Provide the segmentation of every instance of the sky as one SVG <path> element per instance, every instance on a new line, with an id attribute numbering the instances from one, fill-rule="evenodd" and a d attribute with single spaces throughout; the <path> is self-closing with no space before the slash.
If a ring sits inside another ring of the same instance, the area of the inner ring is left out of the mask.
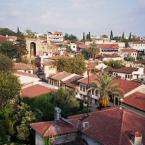
<path id="1" fill-rule="evenodd" d="M 83 32 L 90 32 L 95 35 L 105 34 L 109 34 L 112 29 L 115 35 L 122 35 L 123 31 L 128 36 L 130 32 L 137 35 L 145 36 L 145 0 L 0 0 L 0 27 L 7 27 L 13 29 L 11 30 L 16 30 L 19 25 L 20 30 L 24 32 L 26 29 L 30 29 L 35 32 L 41 33 L 45 33 L 49 31 L 61 31 L 65 33 L 73 34 L 81 37 Z"/>

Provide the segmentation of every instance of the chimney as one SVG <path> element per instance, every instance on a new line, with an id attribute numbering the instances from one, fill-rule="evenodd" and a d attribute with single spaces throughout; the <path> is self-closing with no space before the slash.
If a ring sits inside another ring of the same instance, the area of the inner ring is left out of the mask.
<path id="1" fill-rule="evenodd" d="M 61 119 L 61 109 L 59 107 L 55 107 L 55 120 L 57 121 Z"/>
<path id="2" fill-rule="evenodd" d="M 139 132 L 137 131 L 135 132 L 134 145 L 143 145 L 142 142 L 142 134 Z"/>

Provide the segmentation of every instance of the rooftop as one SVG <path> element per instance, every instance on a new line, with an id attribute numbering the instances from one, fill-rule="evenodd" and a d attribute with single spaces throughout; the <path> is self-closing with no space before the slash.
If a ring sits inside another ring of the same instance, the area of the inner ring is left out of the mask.
<path id="1" fill-rule="evenodd" d="M 145 94 L 138 92 L 136 92 L 132 94 L 124 98 L 123 104 L 124 103 L 128 105 L 143 111 L 145 111 Z"/>
<path id="2" fill-rule="evenodd" d="M 35 85 L 29 86 L 25 88 L 22 89 L 22 97 L 32 98 L 38 96 L 46 94 L 51 92 L 54 91 L 53 89 L 43 86 L 39 84 L 37 84 Z"/>
<path id="3" fill-rule="evenodd" d="M 60 72 L 50 77 L 52 79 L 60 81 L 61 80 L 73 74 L 71 73 L 70 73 L 63 71 L 64 72 Z"/>
<path id="4" fill-rule="evenodd" d="M 31 126 L 32 128 L 44 137 L 49 137 L 62 134 L 75 132 L 79 131 L 97 142 L 98 142 L 104 145 L 131 145 L 130 139 L 131 141 L 134 137 L 136 131 L 141 132 L 143 137 L 143 144 L 145 144 L 145 117 L 143 117 L 133 112 L 126 109 L 120 109 L 117 107 L 113 107 L 115 108 L 111 108 L 100 111 L 95 111 L 97 112 L 89 113 L 86 117 L 86 114 L 76 115 L 68 117 L 68 121 L 72 123 L 72 125 L 62 121 L 52 121 L 46 122 L 32 123 Z M 82 128 L 82 123 L 87 121 L 90 125 L 86 128 Z"/>

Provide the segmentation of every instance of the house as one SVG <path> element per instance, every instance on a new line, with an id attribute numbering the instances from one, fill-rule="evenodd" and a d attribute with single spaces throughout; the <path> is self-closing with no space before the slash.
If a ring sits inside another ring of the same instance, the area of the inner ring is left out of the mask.
<path id="1" fill-rule="evenodd" d="M 45 74 L 46 78 L 53 75 L 57 73 L 57 68 L 55 64 L 54 65 L 55 61 L 54 60 L 50 60 L 49 58 L 49 60 L 43 63 L 42 66 L 43 70 Z"/>
<path id="2" fill-rule="evenodd" d="M 123 99 L 122 105 L 125 107 L 129 108 L 133 110 L 141 111 L 143 115 L 143 111 L 145 116 L 145 91 L 144 93 L 140 92 L 136 92 L 134 93 L 130 95 L 129 95 Z"/>
<path id="3" fill-rule="evenodd" d="M 15 42 L 17 39 L 17 37 L 15 36 L 11 36 L 5 35 L 7 36 L 0 35 L 0 42 L 11 41 L 11 42 Z"/>
<path id="4" fill-rule="evenodd" d="M 138 51 L 145 53 L 145 42 L 143 41 L 139 41 L 137 42 L 129 42 L 129 46 L 132 48 L 137 50 Z"/>
<path id="5" fill-rule="evenodd" d="M 100 50 L 100 54 L 102 55 L 107 54 L 115 54 L 113 53 L 118 54 L 119 52 L 119 48 L 117 44 L 97 44 L 97 48 L 101 49 Z"/>
<path id="6" fill-rule="evenodd" d="M 28 73 L 33 74 L 34 67 L 30 64 L 20 63 L 14 63 L 13 70 L 15 71 L 24 72 Z"/>
<path id="7" fill-rule="evenodd" d="M 30 124 L 31 128 L 35 131 L 35 144 L 38 145 L 44 145 L 44 141 L 46 141 L 53 145 L 59 144 L 75 142 L 75 141 L 81 145 L 82 143 L 85 145 L 141 145 L 145 144 L 145 117 L 132 111 L 128 109 L 122 108 L 115 107 L 111 108 L 99 111 L 92 112 L 87 114 L 83 114 L 71 116 L 66 119 L 62 118 L 60 114 L 61 112 L 59 109 L 58 112 L 57 119 L 54 121 L 40 122 Z"/>
<path id="8" fill-rule="evenodd" d="M 130 57 L 134 59 L 135 61 L 137 58 L 138 53 L 136 49 L 128 48 L 124 48 L 120 50 L 120 54 L 122 58 L 126 58 Z"/>
<path id="9" fill-rule="evenodd" d="M 132 80 L 139 79 L 143 79 L 144 77 L 144 68 L 142 67 L 136 68 L 132 67 L 128 67 L 114 68 L 109 67 L 104 70 L 105 71 L 106 71 L 110 73 L 114 76 L 116 77 L 120 77 L 121 79 Z"/>
<path id="10" fill-rule="evenodd" d="M 53 75 L 48 77 L 48 84 L 54 87 L 55 88 L 63 87 L 62 86 L 63 82 L 77 75 L 75 74 L 74 74 L 63 71 L 64 72 L 59 72 Z"/>
<path id="11" fill-rule="evenodd" d="M 79 85 L 79 92 L 81 100 L 86 101 L 87 101 L 88 89 L 90 84 L 98 82 L 97 81 L 97 76 L 94 74 L 90 74 L 90 75 L 86 77 L 79 80 L 78 79 Z M 96 104 L 99 98 L 99 94 L 98 93 L 95 89 L 96 88 L 92 88 L 91 92 L 90 96 L 91 94 L 91 102 L 92 104 Z"/>
<path id="12" fill-rule="evenodd" d="M 48 32 L 47 37 L 47 42 L 50 43 L 52 42 L 53 43 L 59 44 L 63 42 L 63 33 L 61 32 Z"/>
<path id="13" fill-rule="evenodd" d="M 14 75 L 18 76 L 19 79 L 21 84 L 22 84 L 22 87 L 32 84 L 37 83 L 40 81 L 40 78 L 37 78 L 39 77 L 33 74 L 28 73 L 19 71 L 18 71 L 14 73 L 16 74 Z"/>

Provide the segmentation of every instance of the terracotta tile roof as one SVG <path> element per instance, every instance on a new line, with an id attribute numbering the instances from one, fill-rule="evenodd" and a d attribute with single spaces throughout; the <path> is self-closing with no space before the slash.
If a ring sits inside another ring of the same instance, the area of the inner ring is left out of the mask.
<path id="1" fill-rule="evenodd" d="M 33 70 L 33 69 L 32 65 L 28 64 L 20 63 L 14 63 L 14 65 L 13 69 L 16 70 Z"/>
<path id="2" fill-rule="evenodd" d="M 135 49 L 129 48 L 125 48 L 120 50 L 122 51 L 120 52 L 125 53 L 133 53 L 138 51 Z"/>
<path id="3" fill-rule="evenodd" d="M 104 145 L 131 145 L 131 144 L 130 140 L 132 135 L 134 135 L 136 131 L 138 131 L 142 133 L 143 139 L 143 144 L 145 144 L 145 117 L 139 115 L 133 112 L 126 109 L 120 109 L 116 107 L 115 108 L 105 109 L 107 110 L 98 111 L 91 113 L 87 114 L 89 115 L 84 114 L 80 116 L 79 115 L 75 116 L 70 116 L 68 120 L 68 121 L 72 123 L 73 125 L 68 124 L 62 121 L 57 121 L 59 122 L 53 121 L 36 123 L 32 123 L 31 126 L 33 129 L 44 137 L 49 137 L 62 134 L 75 132 L 79 131 L 92 139 L 97 142 Z M 82 126 L 83 122 L 88 122 L 89 124 L 90 125 L 86 128 L 82 128 Z"/>
<path id="4" fill-rule="evenodd" d="M 133 72 L 138 70 L 138 68 L 130 67 L 114 68 L 108 67 L 109 68 L 105 69 L 106 71 L 111 72 L 121 73 L 128 74 L 132 74 Z"/>
<path id="5" fill-rule="evenodd" d="M 111 48 L 116 48 L 114 49 L 118 48 L 118 44 L 97 44 L 97 48 L 101 48 L 105 49 L 106 47 L 106 49 Z"/>
<path id="6" fill-rule="evenodd" d="M 145 111 L 145 94 L 139 92 L 135 92 L 137 93 L 134 93 L 129 96 L 125 97 L 123 103 L 127 104 L 128 105 L 136 108 L 140 110 Z"/>
<path id="7" fill-rule="evenodd" d="M 94 74 L 90 74 L 89 79 L 89 83 L 97 82 L 97 76 Z M 88 83 L 88 75 L 87 77 L 81 79 L 77 82 L 87 85 Z"/>
<path id="8" fill-rule="evenodd" d="M 123 95 L 124 95 L 129 92 L 140 86 L 141 84 L 136 82 L 127 80 L 120 79 L 116 79 L 114 80 L 117 84 L 118 82 L 119 87 L 122 89 L 123 93 Z"/>
<path id="9" fill-rule="evenodd" d="M 63 71 L 64 72 L 60 72 L 50 77 L 52 79 L 60 81 L 61 80 L 73 74 L 71 73 L 70 73 Z"/>
<path id="10" fill-rule="evenodd" d="M 89 61 L 87 65 L 87 68 L 90 69 L 95 69 L 95 67 L 98 63 L 94 61 Z"/>
<path id="11" fill-rule="evenodd" d="M 58 135 L 60 135 L 68 133 L 77 132 L 77 128 L 76 128 L 74 124 L 74 126 L 65 122 L 61 120 L 59 121 L 51 121 L 45 122 L 33 123 L 30 125 L 31 127 L 32 128 L 44 137 L 50 137 Z M 75 124 L 77 123 L 76 119 L 75 121 L 72 120 L 71 122 Z"/>
<path id="12" fill-rule="evenodd" d="M 145 117 L 143 117 L 137 114 L 126 109 L 120 109 L 116 107 L 116 108 L 107 109 L 102 111 L 98 111 L 93 113 L 91 113 L 87 116 L 74 116 L 70 117 L 70 118 L 83 120 L 81 121 L 84 122 L 89 122 L 89 127 L 85 129 L 82 129 L 81 132 L 85 134 L 91 138 L 104 145 L 131 145 L 130 141 L 130 137 L 133 133 L 133 136 L 137 130 L 138 131 L 142 133 L 143 137 L 143 145 L 145 142 Z"/>
<path id="13" fill-rule="evenodd" d="M 48 59 L 53 60 L 58 60 L 63 58 L 67 59 L 71 58 L 67 56 L 56 55 L 51 57 Z"/>
<path id="14" fill-rule="evenodd" d="M 55 90 L 52 89 L 47 87 L 41 86 L 43 85 L 35 84 L 37 85 L 30 86 L 26 88 L 22 89 L 22 97 L 32 98 L 38 96 L 49 93 Z"/>
<path id="15" fill-rule="evenodd" d="M 84 77 L 80 76 L 75 76 L 63 82 L 65 85 L 72 88 L 77 88 L 75 87 L 79 86 L 78 80 L 82 79 Z"/>

